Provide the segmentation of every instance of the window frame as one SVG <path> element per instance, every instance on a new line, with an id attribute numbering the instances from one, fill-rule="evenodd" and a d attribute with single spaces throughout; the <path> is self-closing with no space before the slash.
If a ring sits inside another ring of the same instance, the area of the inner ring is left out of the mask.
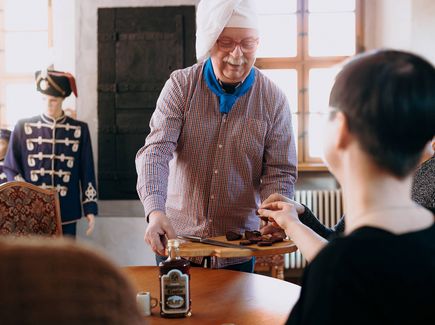
<path id="1" fill-rule="evenodd" d="M 297 55 L 293 57 L 265 58 L 256 58 L 255 66 L 260 69 L 296 69 L 298 78 L 298 96 L 297 100 L 298 106 L 298 112 L 291 114 L 298 117 L 298 133 L 296 142 L 298 154 L 298 170 L 303 171 L 327 171 L 327 168 L 320 158 L 312 157 L 309 156 L 309 114 L 309 72 L 311 68 L 331 67 L 340 63 L 347 59 L 350 56 L 310 57 L 308 53 L 308 4 L 309 0 L 297 0 L 297 10 L 296 14 L 297 24 Z M 355 15 L 355 45 L 356 53 L 360 53 L 364 50 L 364 46 L 363 42 L 364 38 L 364 24 L 363 13 L 364 0 L 356 0 Z"/>
<path id="2" fill-rule="evenodd" d="M 8 73 L 6 70 L 5 43 L 5 39 L 6 31 L 4 23 L 5 21 L 4 13 L 5 9 L 5 0 L 0 0 L 0 77 L 0 128 L 6 128 L 11 129 L 15 126 L 8 123 L 10 123 L 6 118 L 6 113 L 7 109 L 6 104 L 6 87 L 13 84 L 32 83 L 34 82 L 34 72 L 28 73 Z M 47 49 L 51 48 L 53 45 L 53 23 L 52 0 L 47 0 L 48 20 L 47 28 L 48 38 Z M 30 32 L 42 31 L 39 29 L 37 30 L 27 30 Z"/>

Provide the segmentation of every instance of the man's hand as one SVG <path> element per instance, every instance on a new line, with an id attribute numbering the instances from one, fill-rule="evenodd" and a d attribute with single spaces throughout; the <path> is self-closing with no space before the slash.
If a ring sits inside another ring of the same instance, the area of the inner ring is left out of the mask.
<path id="1" fill-rule="evenodd" d="M 95 218 L 94 214 L 87 214 L 86 216 L 88 223 L 88 227 L 86 231 L 86 235 L 89 236 L 92 234 L 95 226 Z"/>
<path id="2" fill-rule="evenodd" d="M 154 252 L 164 257 L 165 253 L 166 240 L 176 238 L 176 234 L 170 222 L 165 213 L 161 211 L 156 210 L 151 212 L 149 216 L 149 223 L 145 233 L 144 238 L 145 242 L 151 247 Z"/>
<path id="3" fill-rule="evenodd" d="M 265 206 L 266 205 L 270 203 L 279 201 L 293 204 L 295 207 L 298 214 L 303 214 L 305 211 L 305 207 L 301 204 L 282 195 L 277 193 L 273 193 L 275 194 L 272 194 L 265 200 L 263 202 L 260 207 L 260 208 L 264 208 Z"/>

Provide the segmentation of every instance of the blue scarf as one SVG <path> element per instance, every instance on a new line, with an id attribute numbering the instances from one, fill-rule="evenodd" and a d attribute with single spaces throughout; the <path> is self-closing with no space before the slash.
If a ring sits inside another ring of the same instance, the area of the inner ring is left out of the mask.
<path id="1" fill-rule="evenodd" d="M 249 74 L 242 84 L 238 86 L 235 90 L 235 92 L 231 94 L 224 91 L 218 81 L 213 70 L 212 63 L 210 58 L 208 58 L 205 64 L 204 69 L 204 74 L 205 80 L 208 86 L 213 93 L 219 97 L 220 112 L 227 114 L 232 108 L 237 99 L 242 96 L 250 89 L 254 82 L 255 78 L 255 70 L 252 68 Z"/>

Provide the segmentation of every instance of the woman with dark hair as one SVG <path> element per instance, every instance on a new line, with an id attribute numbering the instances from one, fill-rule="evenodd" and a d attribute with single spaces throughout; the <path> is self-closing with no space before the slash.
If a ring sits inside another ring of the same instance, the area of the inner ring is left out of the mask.
<path id="1" fill-rule="evenodd" d="M 296 243 L 307 259 L 312 261 L 305 271 L 300 299 L 291 314 L 287 324 L 408 324 L 435 323 L 435 315 L 432 310 L 435 305 L 435 226 L 433 213 L 411 200 L 412 176 L 420 160 L 425 146 L 435 133 L 435 69 L 430 63 L 413 54 L 399 51 L 383 50 L 360 55 L 347 63 L 337 77 L 331 93 L 329 118 L 325 123 L 324 156 L 330 170 L 341 184 L 346 208 L 344 235 L 333 239 L 326 245 L 319 245 L 324 239 L 302 224 L 298 217 L 297 208 L 294 204 L 283 201 L 264 203 L 258 213 L 269 218 L 273 225 L 282 228 Z"/>
<path id="2" fill-rule="evenodd" d="M 327 244 L 327 240 L 343 234 L 345 227 L 345 219 L 343 215 L 336 224 L 330 228 L 321 223 L 319 220 L 307 206 L 275 192 L 267 198 L 263 203 L 263 205 L 276 201 L 284 201 L 295 206 L 300 223 L 297 227 L 292 227 L 290 231 L 292 237 L 298 243 L 298 247 L 309 263 L 323 247 Z M 435 214 L 435 137 L 428 145 L 422 156 L 421 163 L 414 175 L 411 192 L 411 197 L 414 201 Z M 283 231 L 281 228 L 277 229 L 273 224 L 267 224 L 260 230 L 264 234 L 273 233 L 281 235 Z"/>

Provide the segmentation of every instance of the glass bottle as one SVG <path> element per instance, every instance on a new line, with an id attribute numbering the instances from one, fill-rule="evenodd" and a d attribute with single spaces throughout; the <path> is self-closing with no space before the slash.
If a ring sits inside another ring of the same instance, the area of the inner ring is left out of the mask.
<path id="1" fill-rule="evenodd" d="M 159 264 L 160 274 L 159 273 L 160 287 L 160 313 L 161 317 L 170 318 L 179 318 L 189 316 L 191 316 L 190 280 L 190 261 L 180 258 L 179 253 L 180 240 L 175 239 L 170 239 L 167 244 L 168 254 L 169 255 L 167 259 Z"/>

